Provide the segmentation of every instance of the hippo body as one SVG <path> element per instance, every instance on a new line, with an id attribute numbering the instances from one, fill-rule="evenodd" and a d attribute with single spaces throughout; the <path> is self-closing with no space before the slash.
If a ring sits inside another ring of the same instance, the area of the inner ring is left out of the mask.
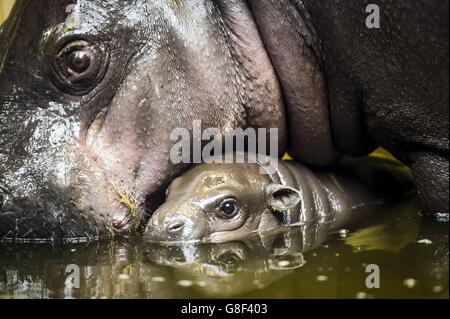
<path id="1" fill-rule="evenodd" d="M 448 0 L 420 0 L 412 2 L 380 0 L 381 29 L 368 29 L 365 23 L 367 1 L 233 0 L 138 1 L 107 0 L 17 0 L 10 18 L 0 27 L 0 240 L 93 240 L 123 232 L 133 232 L 146 223 L 146 216 L 160 205 L 163 191 L 172 180 L 190 168 L 192 164 L 175 164 L 168 158 L 175 142 L 170 139 L 171 131 L 181 127 L 191 131 L 195 120 L 224 132 L 234 128 L 277 128 L 280 156 L 286 149 L 298 160 L 316 168 L 331 165 L 342 154 L 357 156 L 369 153 L 380 144 L 411 167 L 427 213 L 448 215 Z"/>
<path id="2" fill-rule="evenodd" d="M 286 226 L 298 226 L 307 225 L 311 230 L 315 224 L 323 234 L 328 231 L 369 219 L 371 215 L 380 214 L 382 205 L 391 197 L 407 189 L 407 175 L 398 174 L 400 169 L 389 161 L 373 159 L 368 168 L 371 172 L 363 177 L 341 167 L 337 167 L 331 170 L 311 170 L 298 162 L 282 160 L 271 174 L 260 174 L 261 164 L 255 161 L 241 164 L 219 162 L 199 165 L 175 180 L 168 188 L 166 201 L 151 217 L 145 233 L 148 241 L 177 243 L 193 241 L 208 242 L 223 242 L 243 239 L 253 234 L 279 230 Z M 383 189 L 376 186 L 375 180 L 380 173 L 378 169 L 381 165 L 386 169 L 391 164 L 390 171 L 392 175 L 388 178 L 383 174 L 383 182 L 389 181 L 394 192 L 387 188 Z M 403 185 L 399 182 L 400 178 L 404 180 Z"/>

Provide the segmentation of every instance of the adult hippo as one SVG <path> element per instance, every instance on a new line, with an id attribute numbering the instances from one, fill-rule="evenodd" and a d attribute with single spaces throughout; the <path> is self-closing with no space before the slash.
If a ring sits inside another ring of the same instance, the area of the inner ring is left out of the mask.
<path id="1" fill-rule="evenodd" d="M 366 1 L 260 0 L 129 0 L 17 0 L 13 12 L 0 31 L 0 240 L 95 239 L 118 232 L 135 230 L 142 221 L 146 209 L 150 211 L 159 204 L 158 195 L 172 179 L 187 169 L 189 165 L 173 165 L 168 156 L 174 143 L 168 138 L 175 127 L 192 128 L 194 120 L 201 120 L 204 127 L 215 127 L 223 131 L 236 127 L 279 128 L 279 152 L 288 148 L 292 155 L 310 165 L 327 166 L 343 153 L 356 156 L 367 154 L 379 143 L 412 167 L 426 211 L 431 214 L 448 214 L 448 2 L 443 0 L 409 2 L 380 0 L 381 29 L 366 28 Z"/>
<path id="2" fill-rule="evenodd" d="M 287 226 L 303 226 L 318 233 L 313 238 L 324 238 L 329 231 L 365 220 L 383 211 L 382 206 L 388 199 L 408 189 L 408 175 L 401 172 L 399 164 L 386 160 L 373 159 L 365 162 L 366 170 L 363 176 L 339 166 L 331 170 L 322 170 L 312 171 L 303 165 L 294 161 L 280 161 L 276 169 L 270 169 L 267 174 L 261 174 L 260 169 L 268 169 L 261 161 L 253 160 L 256 156 L 248 155 L 248 160 L 244 164 L 222 162 L 216 158 L 209 164 L 203 164 L 195 167 L 173 181 L 167 191 L 166 201 L 151 217 L 147 226 L 145 236 L 148 241 L 157 242 L 184 243 L 189 242 L 218 243 L 244 239 L 255 234 L 281 230 Z M 356 167 L 362 165 L 356 161 L 350 165 Z M 380 188 L 379 176 L 383 177 Z M 389 187 L 383 184 L 388 183 Z"/>

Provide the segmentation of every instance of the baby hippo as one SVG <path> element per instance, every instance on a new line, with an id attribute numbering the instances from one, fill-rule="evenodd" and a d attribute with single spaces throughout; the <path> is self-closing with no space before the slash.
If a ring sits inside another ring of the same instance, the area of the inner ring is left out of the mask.
<path id="1" fill-rule="evenodd" d="M 383 188 L 388 184 L 393 185 L 392 180 L 386 180 L 387 171 L 374 169 L 365 178 L 343 168 L 325 171 L 313 171 L 297 162 L 289 161 L 279 161 L 277 169 L 270 174 L 261 174 L 261 164 L 202 164 L 193 168 L 182 176 L 174 180 L 167 191 L 166 201 L 151 217 L 144 234 L 148 241 L 177 243 L 184 242 L 209 242 L 218 243 L 242 239 L 252 234 L 280 229 L 285 226 L 329 223 L 328 229 L 334 229 L 366 217 L 375 211 L 380 210 L 380 206 L 387 197 L 385 193 L 376 189 L 374 181 L 381 173 Z M 389 161 L 373 159 L 377 163 L 376 167 L 397 165 Z"/>

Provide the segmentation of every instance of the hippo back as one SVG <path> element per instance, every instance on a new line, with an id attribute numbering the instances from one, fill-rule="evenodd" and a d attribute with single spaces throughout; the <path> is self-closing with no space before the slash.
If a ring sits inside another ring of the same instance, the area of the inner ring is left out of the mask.
<path id="1" fill-rule="evenodd" d="M 290 216 L 285 218 L 286 224 L 321 223 L 332 223 L 333 227 L 339 227 L 347 223 L 367 218 L 381 210 L 380 206 L 389 200 L 406 194 L 414 190 L 411 174 L 404 166 L 390 160 L 370 158 L 354 160 L 345 159 L 331 169 L 311 169 L 295 161 L 286 161 L 280 162 L 278 170 L 278 182 L 300 190 L 301 199 L 295 211 Z"/>

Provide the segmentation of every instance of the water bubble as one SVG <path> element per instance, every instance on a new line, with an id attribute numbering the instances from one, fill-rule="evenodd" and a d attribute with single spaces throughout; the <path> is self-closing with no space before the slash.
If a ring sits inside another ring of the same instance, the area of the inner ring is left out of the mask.
<path id="1" fill-rule="evenodd" d="M 437 285 L 433 287 L 432 290 L 434 293 L 439 293 L 443 291 L 443 287 L 439 285 Z"/>
<path id="2" fill-rule="evenodd" d="M 417 280 L 413 278 L 408 278 L 403 281 L 403 285 L 410 289 L 414 288 L 417 284 Z"/>
<path id="3" fill-rule="evenodd" d="M 254 280 L 253 283 L 258 289 L 263 289 L 264 287 L 264 285 L 258 280 Z"/>
<path id="4" fill-rule="evenodd" d="M 278 266 L 282 268 L 288 267 L 290 265 L 290 261 L 286 260 L 282 260 L 278 262 Z"/>
<path id="5" fill-rule="evenodd" d="M 316 280 L 320 282 L 324 282 L 328 280 L 328 276 L 322 275 L 320 275 L 316 277 Z"/>
<path id="6" fill-rule="evenodd" d="M 184 287 L 191 287 L 193 284 L 193 282 L 189 280 L 181 280 L 177 282 L 178 285 Z"/>
<path id="7" fill-rule="evenodd" d="M 156 276 L 158 277 L 153 277 L 150 279 L 154 282 L 165 282 L 166 279 L 164 277 L 160 277 Z"/>
<path id="8" fill-rule="evenodd" d="M 341 229 L 339 232 L 339 236 L 342 238 L 346 238 L 350 232 L 348 229 Z"/>
<path id="9" fill-rule="evenodd" d="M 118 276 L 119 280 L 123 280 L 125 281 L 130 280 L 130 276 L 127 274 L 121 274 Z"/>
<path id="10" fill-rule="evenodd" d="M 355 297 L 358 299 L 366 299 L 368 296 L 366 292 L 358 292 Z"/>
<path id="11" fill-rule="evenodd" d="M 428 239 L 422 239 L 417 241 L 419 242 L 417 243 L 421 244 L 428 245 L 432 244 L 432 241 Z"/>

